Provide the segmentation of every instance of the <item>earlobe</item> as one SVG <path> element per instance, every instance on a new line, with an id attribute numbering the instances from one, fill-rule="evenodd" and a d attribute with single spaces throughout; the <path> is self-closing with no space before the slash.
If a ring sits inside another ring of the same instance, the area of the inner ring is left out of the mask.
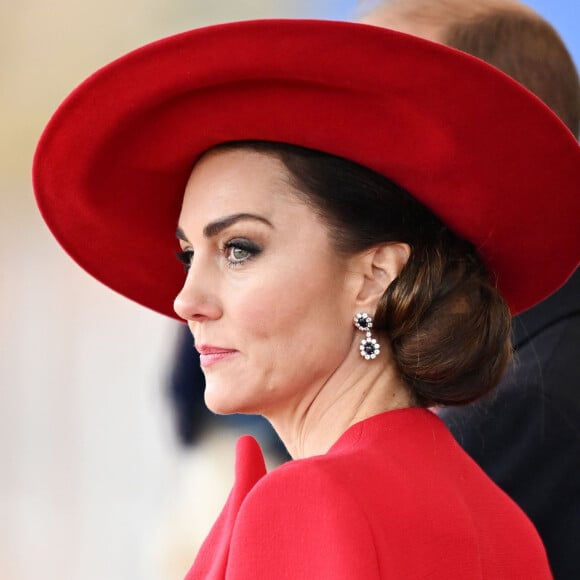
<path id="1" fill-rule="evenodd" d="M 380 299 L 393 280 L 398 277 L 409 258 L 411 251 L 410 246 L 405 243 L 396 242 L 383 244 L 375 247 L 364 253 L 364 279 L 358 297 L 360 308 L 366 307 L 369 311 L 374 312 Z"/>

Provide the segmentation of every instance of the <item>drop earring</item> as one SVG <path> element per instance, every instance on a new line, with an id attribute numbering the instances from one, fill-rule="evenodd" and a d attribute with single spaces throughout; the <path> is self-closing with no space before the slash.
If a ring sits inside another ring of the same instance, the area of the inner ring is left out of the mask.
<path id="1" fill-rule="evenodd" d="M 357 313 L 354 317 L 354 324 L 356 328 L 366 333 L 366 337 L 361 340 L 360 345 L 360 355 L 367 360 L 376 358 L 380 353 L 380 345 L 372 335 L 370 330 L 373 325 L 372 318 L 366 313 Z"/>

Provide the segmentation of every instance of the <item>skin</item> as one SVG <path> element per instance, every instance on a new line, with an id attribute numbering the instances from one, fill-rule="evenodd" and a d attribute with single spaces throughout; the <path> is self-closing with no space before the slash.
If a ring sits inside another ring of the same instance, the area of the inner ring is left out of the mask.
<path id="1" fill-rule="evenodd" d="M 381 356 L 368 362 L 359 355 L 359 343 L 363 335 L 351 322 L 356 312 L 374 312 L 380 296 L 405 264 L 410 251 L 406 244 L 389 243 L 349 256 L 340 255 L 333 249 L 326 226 L 291 186 L 283 163 L 270 155 L 244 150 L 207 153 L 194 167 L 185 192 L 177 233 L 189 268 L 183 288 L 175 299 L 175 312 L 189 324 L 206 379 L 205 402 L 212 411 L 222 414 L 239 412 L 261 414 L 270 421 L 294 458 L 325 453 L 350 425 L 381 412 L 411 405 L 410 396 L 399 376 L 386 339 L 381 338 Z"/>

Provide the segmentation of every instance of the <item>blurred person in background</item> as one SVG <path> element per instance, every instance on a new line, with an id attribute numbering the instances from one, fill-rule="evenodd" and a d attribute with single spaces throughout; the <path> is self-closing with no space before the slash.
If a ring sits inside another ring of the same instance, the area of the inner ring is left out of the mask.
<path id="1" fill-rule="evenodd" d="M 235 23 L 191 31 L 147 45 L 100 70 L 69 96 L 47 126 L 35 155 L 34 182 L 39 207 L 52 232 L 78 263 L 109 287 L 156 311 L 187 320 L 206 378 L 205 403 L 216 413 L 262 414 L 270 421 L 294 459 L 268 473 L 256 440 L 245 436 L 237 443 L 236 484 L 189 573 L 187 579 L 406 578 L 551 578 L 545 551 L 531 522 L 454 441 L 444 424 L 427 407 L 466 404 L 493 390 L 510 360 L 510 314 L 526 309 L 559 288 L 578 262 L 575 215 L 580 184 L 580 149 L 568 130 L 535 98 L 493 67 L 443 46 L 379 28 L 340 22 L 279 20 Z M 539 213 L 544 216 L 542 233 L 522 240 Z M 186 269 L 186 279 L 170 258 L 175 250 Z"/>
<path id="2" fill-rule="evenodd" d="M 444 408 L 439 413 L 461 445 L 481 465 L 488 475 L 520 505 L 537 527 L 546 547 L 553 573 L 557 579 L 571 580 L 580 578 L 580 560 L 576 554 L 580 541 L 580 271 L 577 270 L 563 287 L 542 303 L 516 317 L 513 322 L 513 339 L 515 361 L 495 392 L 482 400 L 461 408 Z M 381 3 L 362 19 L 366 22 L 409 33 L 459 49 L 487 61 L 520 82 L 539 97 L 559 116 L 578 139 L 580 119 L 580 83 L 575 65 L 563 42 L 553 27 L 529 7 L 514 0 L 393 0 Z M 538 215 L 537 229 L 542 229 L 542 216 Z M 559 192 L 554 191 L 555 204 Z M 533 232 L 521 232 L 525 237 Z"/>

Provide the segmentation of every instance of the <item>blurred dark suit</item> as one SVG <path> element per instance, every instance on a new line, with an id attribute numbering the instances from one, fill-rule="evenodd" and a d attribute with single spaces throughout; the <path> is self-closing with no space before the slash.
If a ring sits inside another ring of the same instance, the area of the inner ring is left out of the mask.
<path id="1" fill-rule="evenodd" d="M 524 510 L 536 526 L 545 544 L 556 580 L 580 580 L 580 444 L 580 268 L 562 289 L 545 301 L 514 319 L 513 339 L 516 355 L 514 364 L 496 391 L 486 399 L 460 409 L 448 408 L 440 411 L 440 415 L 463 447 L 500 487 L 504 489 Z"/>

